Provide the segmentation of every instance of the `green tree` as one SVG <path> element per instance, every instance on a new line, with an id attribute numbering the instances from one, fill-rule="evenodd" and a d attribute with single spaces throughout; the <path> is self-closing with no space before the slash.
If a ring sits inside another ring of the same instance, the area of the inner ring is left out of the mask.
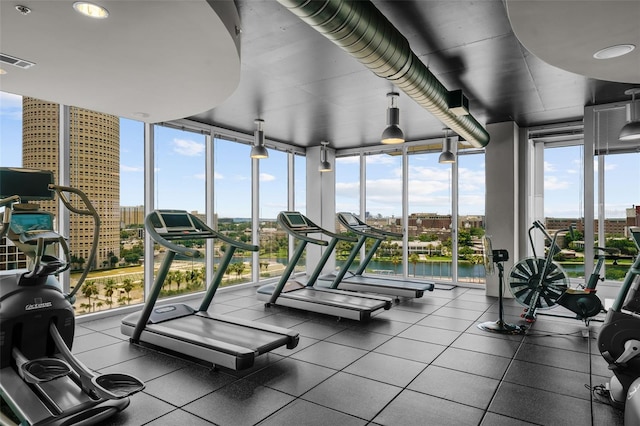
<path id="1" fill-rule="evenodd" d="M 419 255 L 415 252 L 410 255 L 408 260 L 413 264 L 413 272 L 414 278 L 416 275 L 416 270 L 417 264 L 419 260 Z"/>
<path id="2" fill-rule="evenodd" d="M 105 287 L 105 296 L 109 298 L 109 304 L 111 305 L 113 302 L 113 296 L 115 292 L 116 287 L 115 280 L 110 278 L 106 280 Z"/>
<path id="3" fill-rule="evenodd" d="M 91 298 L 99 294 L 97 286 L 94 281 L 86 281 L 82 286 L 81 291 L 84 297 L 85 296 L 88 300 L 89 310 L 91 310 L 92 304 Z"/>
<path id="4" fill-rule="evenodd" d="M 131 300 L 130 293 L 133 289 L 134 285 L 131 279 L 128 278 L 123 281 L 123 287 L 122 285 L 123 290 L 127 293 L 127 304 L 129 304 Z"/>

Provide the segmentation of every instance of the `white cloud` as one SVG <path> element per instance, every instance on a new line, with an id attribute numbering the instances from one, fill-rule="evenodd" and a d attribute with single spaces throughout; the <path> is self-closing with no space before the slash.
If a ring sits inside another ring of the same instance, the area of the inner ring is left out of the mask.
<path id="1" fill-rule="evenodd" d="M 22 96 L 12 94 L 0 91 L 0 114 L 14 120 L 22 121 Z"/>
<path id="2" fill-rule="evenodd" d="M 173 149 L 176 153 L 187 156 L 200 156 L 205 150 L 205 144 L 189 140 L 179 139 L 174 139 L 172 142 L 174 146 Z"/>
<path id="3" fill-rule="evenodd" d="M 555 171 L 556 169 L 554 165 L 546 161 L 544 161 L 544 172 L 548 172 Z"/>
<path id="4" fill-rule="evenodd" d="M 544 189 L 553 191 L 554 190 L 559 190 L 566 189 L 570 187 L 570 182 L 561 180 L 556 176 L 545 176 L 544 181 Z"/>
<path id="5" fill-rule="evenodd" d="M 224 175 L 218 172 L 214 172 L 214 180 L 220 180 L 224 179 Z"/>
<path id="6" fill-rule="evenodd" d="M 270 174 L 266 173 L 260 173 L 260 177 L 259 178 L 260 182 L 268 182 L 276 180 L 276 177 Z"/>
<path id="7" fill-rule="evenodd" d="M 121 172 L 142 172 L 143 170 L 143 168 L 141 167 L 129 166 L 122 164 L 121 163 L 120 168 Z"/>
<path id="8" fill-rule="evenodd" d="M 200 180 L 205 181 L 206 177 L 206 174 L 204 173 L 200 173 L 202 174 L 196 174 L 192 176 L 194 178 L 198 180 Z"/>

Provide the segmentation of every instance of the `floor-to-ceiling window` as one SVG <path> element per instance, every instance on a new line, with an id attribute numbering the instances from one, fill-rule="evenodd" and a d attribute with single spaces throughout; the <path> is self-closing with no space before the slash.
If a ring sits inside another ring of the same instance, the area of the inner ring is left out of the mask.
<path id="1" fill-rule="evenodd" d="M 458 188 L 458 281 L 477 284 L 485 283 L 485 273 L 484 256 L 482 244 L 482 237 L 485 233 L 485 164 L 483 151 L 471 151 L 467 153 L 463 152 L 458 153 L 457 158 Z"/>
<path id="2" fill-rule="evenodd" d="M 244 242 L 251 243 L 252 220 L 251 201 L 252 188 L 251 181 L 251 161 L 250 154 L 251 146 L 219 138 L 215 138 L 214 165 L 215 174 L 214 189 L 215 211 L 217 226 L 216 230 L 230 237 Z M 251 273 L 253 265 L 251 253 L 238 251 L 224 274 L 221 287 L 251 281 Z M 225 245 L 216 242 L 214 253 L 217 264 L 226 249 Z"/>
<path id="3" fill-rule="evenodd" d="M 450 280 L 452 276 L 452 165 L 438 163 L 439 153 L 421 153 L 409 155 L 408 180 L 408 234 L 409 244 L 408 259 L 409 271 L 411 276 Z"/>
<path id="4" fill-rule="evenodd" d="M 282 275 L 288 259 L 288 234 L 277 226 L 277 216 L 279 212 L 288 210 L 288 154 L 278 150 L 269 149 L 269 158 L 259 160 L 260 211 L 259 216 L 260 276 L 264 278 L 274 277 Z"/>
<path id="5" fill-rule="evenodd" d="M 155 126 L 154 133 L 155 170 L 154 195 L 156 209 L 169 209 L 184 210 L 197 216 L 205 222 L 205 156 L 206 148 L 204 134 L 162 126 Z M 160 297 L 164 297 L 204 290 L 206 273 L 204 256 L 197 258 L 188 258 L 177 255 L 165 280 Z M 180 244 L 205 252 L 205 240 L 180 240 Z M 166 252 L 166 248 L 156 245 L 158 253 L 154 255 L 154 269 L 158 268 Z"/>
<path id="6" fill-rule="evenodd" d="M 603 217 L 598 219 L 596 231 L 599 236 L 604 235 L 604 246 L 607 247 L 610 260 L 605 266 L 605 277 L 609 280 L 622 281 L 637 252 L 636 246 L 630 237 L 629 226 L 636 226 L 637 207 L 640 202 L 640 186 L 636 183 L 640 182 L 640 153 L 636 152 L 605 155 L 599 163 L 597 172 L 604 174 L 599 182 L 604 182 L 602 194 L 604 199 L 599 202 L 602 206 L 601 210 Z M 600 169 L 600 165 L 604 165 L 602 173 Z M 602 245 L 600 241 L 597 245 Z"/>
<path id="7" fill-rule="evenodd" d="M 402 221 L 402 156 L 383 153 L 365 156 L 366 171 L 365 206 L 366 222 L 371 226 L 384 229 L 393 232 L 402 233 L 403 226 Z M 399 238 L 385 241 L 381 244 L 374 257 L 367 267 L 368 271 L 402 274 L 402 239 Z"/>

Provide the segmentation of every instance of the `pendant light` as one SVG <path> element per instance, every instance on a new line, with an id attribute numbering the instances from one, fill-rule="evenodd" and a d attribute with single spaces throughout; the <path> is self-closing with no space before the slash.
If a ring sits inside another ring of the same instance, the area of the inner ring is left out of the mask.
<path id="1" fill-rule="evenodd" d="M 326 146 L 330 143 L 327 141 L 321 141 L 320 163 L 318 168 L 319 172 L 328 172 L 332 171 L 332 167 L 330 162 L 326 160 Z"/>
<path id="2" fill-rule="evenodd" d="M 627 95 L 632 95 L 632 100 L 630 106 L 630 120 L 621 130 L 619 136 L 619 140 L 623 141 L 640 140 L 640 118 L 636 117 L 635 95 L 640 93 L 640 88 L 633 88 L 623 92 Z"/>
<path id="3" fill-rule="evenodd" d="M 397 98 L 399 94 L 395 92 L 387 93 L 389 100 L 389 106 L 387 112 L 387 126 L 383 132 L 381 138 L 381 142 L 384 144 L 399 144 L 405 141 L 403 133 L 399 126 L 399 109 L 397 106 Z"/>
<path id="4" fill-rule="evenodd" d="M 263 129 L 264 121 L 260 119 L 256 119 L 255 121 L 257 128 L 254 134 L 254 144 L 251 150 L 250 158 L 259 159 L 264 159 L 269 157 L 268 152 L 264 145 L 264 133 Z"/>
<path id="5" fill-rule="evenodd" d="M 454 163 L 456 160 L 454 153 L 452 151 L 452 145 L 451 141 L 448 137 L 448 128 L 444 128 L 445 134 L 443 142 L 443 150 L 439 157 L 438 162 L 442 164 L 447 164 Z"/>

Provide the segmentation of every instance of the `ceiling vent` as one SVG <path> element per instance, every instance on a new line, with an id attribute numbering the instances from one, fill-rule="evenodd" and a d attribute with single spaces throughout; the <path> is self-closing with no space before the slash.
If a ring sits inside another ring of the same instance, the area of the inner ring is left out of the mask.
<path id="1" fill-rule="evenodd" d="M 20 68 L 27 69 L 35 65 L 35 63 L 25 60 L 13 57 L 12 56 L 1 53 L 0 54 L 0 62 L 3 63 L 15 66 Z"/>

